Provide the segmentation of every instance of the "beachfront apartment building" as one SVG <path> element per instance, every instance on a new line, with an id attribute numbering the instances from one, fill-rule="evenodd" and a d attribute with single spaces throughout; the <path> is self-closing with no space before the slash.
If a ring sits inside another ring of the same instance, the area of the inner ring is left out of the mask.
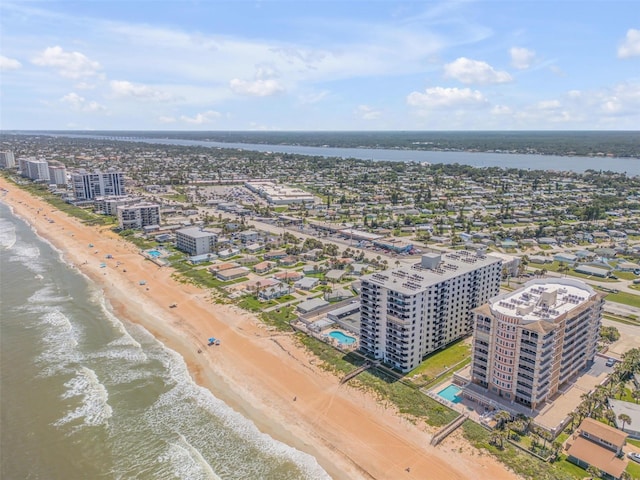
<path id="1" fill-rule="evenodd" d="M 67 185 L 67 173 L 65 165 L 54 165 L 48 164 L 49 179 L 50 183 L 54 185 L 65 186 Z"/>
<path id="2" fill-rule="evenodd" d="M 80 170 L 72 174 L 72 184 L 75 197 L 77 201 L 86 201 L 95 199 L 98 196 L 120 196 L 126 194 L 124 173 L 113 171 L 104 172 L 96 171 L 91 173 L 84 170 Z"/>
<path id="3" fill-rule="evenodd" d="M 0 168 L 6 169 L 15 168 L 16 165 L 15 158 L 13 151 L 0 151 Z"/>
<path id="4" fill-rule="evenodd" d="M 364 276 L 362 282 L 360 299 L 361 305 L 360 348 L 363 353 L 376 359 L 380 359 L 400 371 L 407 372 L 417 367 L 425 356 L 473 332 L 473 317 L 472 310 L 498 294 L 503 262 L 498 258 L 467 251 L 459 251 L 454 253 L 426 253 L 418 263 Z"/>
<path id="5" fill-rule="evenodd" d="M 99 196 L 95 197 L 93 206 L 96 213 L 107 215 L 117 215 L 117 207 L 122 206 L 132 205 L 141 201 L 141 198 L 126 195 L 122 196 Z"/>
<path id="6" fill-rule="evenodd" d="M 574 377 L 594 359 L 604 303 L 604 294 L 598 293 L 585 283 L 577 279 L 555 278 L 531 280 L 518 290 L 501 295 L 474 310 L 474 329 L 472 363 L 471 369 L 473 382 L 493 394 L 535 409 L 558 391 L 560 387 Z"/>
<path id="7" fill-rule="evenodd" d="M 42 182 L 49 181 L 49 168 L 47 160 L 32 158 L 19 158 L 19 167 L 21 175 L 32 180 Z"/>
<path id="8" fill-rule="evenodd" d="M 117 207 L 117 213 L 119 225 L 119 228 L 124 230 L 129 229 L 142 229 L 143 227 L 159 225 L 161 221 L 160 206 L 156 204 L 146 202 L 142 202 L 134 205 L 123 205 Z"/>
<path id="9" fill-rule="evenodd" d="M 178 230 L 176 230 L 176 248 L 190 255 L 199 255 L 211 253 L 216 245 L 217 241 L 217 234 L 203 230 L 197 227 L 191 227 Z"/>

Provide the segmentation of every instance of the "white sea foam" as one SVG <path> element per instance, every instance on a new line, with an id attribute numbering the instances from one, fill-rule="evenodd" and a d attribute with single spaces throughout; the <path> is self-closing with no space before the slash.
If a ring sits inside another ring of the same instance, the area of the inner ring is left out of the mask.
<path id="1" fill-rule="evenodd" d="M 282 462 L 290 462 L 296 465 L 305 478 L 322 479 L 330 478 L 313 457 L 276 440 L 267 434 L 260 432 L 253 422 L 247 419 L 217 398 L 208 390 L 195 384 L 189 374 L 183 359 L 176 352 L 163 348 L 162 350 L 152 349 L 148 356 L 157 356 L 167 371 L 166 381 L 170 387 L 144 415 L 152 428 L 160 434 L 165 433 L 167 429 L 176 432 L 180 432 L 192 443 L 198 442 L 193 446 L 202 456 L 217 455 L 220 461 L 235 463 L 235 468 L 244 472 L 245 478 L 258 478 L 264 475 L 269 467 L 258 461 L 250 463 L 240 460 L 255 455 L 278 459 Z M 214 444 L 216 452 L 211 451 Z M 214 423 L 221 427 L 216 429 Z"/>
<path id="2" fill-rule="evenodd" d="M 173 475 L 177 478 L 199 480 L 221 480 L 197 449 L 187 441 L 183 435 L 179 434 L 177 441 L 169 443 L 167 449 L 159 458 L 160 461 L 169 463 Z"/>
<path id="3" fill-rule="evenodd" d="M 0 248 L 8 250 L 12 248 L 16 242 L 16 230 L 15 226 L 12 222 L 7 219 L 0 217 Z"/>
<path id="4" fill-rule="evenodd" d="M 69 318 L 61 311 L 54 307 L 43 307 L 39 307 L 44 310 L 38 318 L 40 326 L 45 327 L 44 331 L 38 339 L 43 345 L 42 351 L 35 361 L 42 367 L 40 375 L 47 377 L 66 371 L 82 361 L 83 356 L 78 349 L 78 344 L 80 333 L 77 327 L 73 326 Z"/>
<path id="5" fill-rule="evenodd" d="M 19 262 L 27 267 L 28 269 L 37 274 L 42 274 L 46 272 L 46 270 L 40 258 L 40 250 L 37 246 L 30 244 L 25 244 L 18 241 L 12 246 L 10 251 L 12 255 L 9 260 L 13 262 Z"/>
<path id="6" fill-rule="evenodd" d="M 63 385 L 68 389 L 62 396 L 63 399 L 69 399 L 77 397 L 82 397 L 80 405 L 76 408 L 68 413 L 53 425 L 60 427 L 79 419 L 83 419 L 83 425 L 88 426 L 94 426 L 105 425 L 112 414 L 112 409 L 108 402 L 108 393 L 106 388 L 100 381 L 94 371 L 84 366 L 80 366 L 76 371 L 76 375 Z"/>

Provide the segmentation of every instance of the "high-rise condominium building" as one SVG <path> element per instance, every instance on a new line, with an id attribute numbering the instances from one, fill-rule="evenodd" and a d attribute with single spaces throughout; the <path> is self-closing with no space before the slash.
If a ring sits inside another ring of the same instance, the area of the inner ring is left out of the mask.
<path id="1" fill-rule="evenodd" d="M 360 348 L 366 355 L 382 360 L 403 372 L 415 369 L 427 354 L 442 348 L 453 341 L 472 333 L 473 325 L 472 309 L 486 302 L 498 294 L 502 268 L 500 259 L 466 251 L 441 254 L 425 254 L 419 263 L 365 276 L 362 280 L 361 309 Z"/>
<path id="2" fill-rule="evenodd" d="M 143 202 L 133 205 L 124 205 L 116 207 L 120 229 L 142 229 L 143 227 L 150 226 L 159 225 L 161 221 L 160 206 L 152 203 Z"/>
<path id="3" fill-rule="evenodd" d="M 555 278 L 551 279 L 538 279 L 527 282 L 523 288 L 498 297 L 474 310 L 475 319 L 472 368 L 472 381 L 499 396 L 535 409 L 589 363 L 595 356 L 605 295 L 596 292 L 583 282 L 575 279 Z"/>
<path id="4" fill-rule="evenodd" d="M 90 173 L 85 171 L 80 171 L 72 174 L 72 182 L 74 193 L 76 200 L 81 201 L 93 200 L 97 196 L 118 196 L 125 195 L 125 184 L 124 173 L 111 171 L 107 172 L 100 172 L 98 171 Z"/>
<path id="5" fill-rule="evenodd" d="M 16 165 L 14 153 L 11 151 L 0 151 L 0 168 L 8 169 L 10 168 L 14 168 Z"/>

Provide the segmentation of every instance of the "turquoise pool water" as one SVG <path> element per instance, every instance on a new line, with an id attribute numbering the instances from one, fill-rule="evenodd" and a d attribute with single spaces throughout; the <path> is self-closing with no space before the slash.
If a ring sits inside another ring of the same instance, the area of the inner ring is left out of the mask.
<path id="1" fill-rule="evenodd" d="M 350 336 L 346 335 L 339 331 L 333 331 L 329 333 L 329 337 L 336 339 L 340 344 L 347 345 L 352 345 L 356 340 L 355 338 Z"/>
<path id="2" fill-rule="evenodd" d="M 457 386 L 452 384 L 447 387 L 439 392 L 438 391 L 438 395 L 447 400 L 453 403 L 459 403 L 462 399 L 458 396 L 457 396 L 462 389 Z"/>
<path id="3" fill-rule="evenodd" d="M 162 254 L 160 251 L 156 250 L 148 250 L 147 253 L 151 256 L 155 258 L 157 258 L 161 256 Z"/>

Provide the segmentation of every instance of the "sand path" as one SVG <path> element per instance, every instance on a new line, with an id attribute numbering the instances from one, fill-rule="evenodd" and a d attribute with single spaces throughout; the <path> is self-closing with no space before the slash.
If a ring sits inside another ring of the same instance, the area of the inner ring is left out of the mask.
<path id="1" fill-rule="evenodd" d="M 249 314 L 233 306 L 214 304 L 207 292 L 171 279 L 171 268 L 161 268 L 139 255 L 136 248 L 105 228 L 86 226 L 0 178 L 0 187 L 9 190 L 0 199 L 34 227 L 38 233 L 62 251 L 65 258 L 102 288 L 114 311 L 119 317 L 142 325 L 166 345 L 183 356 L 195 381 L 208 389 L 273 437 L 314 456 L 324 469 L 335 479 L 513 479 L 517 477 L 492 457 L 478 454 L 462 440 L 448 440 L 445 445 L 437 448 L 429 446 L 431 436 L 425 427 L 414 425 L 379 403 L 371 395 L 347 386 L 338 386 L 338 378 L 316 367 L 317 360 L 296 344 L 293 335 L 270 331 Z M 206 347 L 206 339 L 211 336 L 222 338 L 222 346 Z M 146 285 L 139 285 L 139 280 L 146 280 Z M 174 301 L 178 308 L 168 308 Z"/>

